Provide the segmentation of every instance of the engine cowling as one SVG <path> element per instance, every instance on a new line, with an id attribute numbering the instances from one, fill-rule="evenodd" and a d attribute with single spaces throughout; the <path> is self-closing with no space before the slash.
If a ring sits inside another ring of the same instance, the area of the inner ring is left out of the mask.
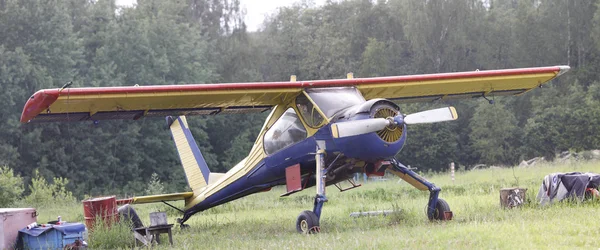
<path id="1" fill-rule="evenodd" d="M 370 118 L 385 118 L 394 117 L 400 114 L 398 107 L 394 104 L 387 101 L 383 102 L 383 101 L 377 103 L 371 107 L 370 114 Z M 390 124 L 390 125 L 381 130 L 376 132 L 379 137 L 383 140 L 389 143 L 395 142 L 399 140 L 402 136 L 404 127 L 401 123 L 401 125 Z"/>

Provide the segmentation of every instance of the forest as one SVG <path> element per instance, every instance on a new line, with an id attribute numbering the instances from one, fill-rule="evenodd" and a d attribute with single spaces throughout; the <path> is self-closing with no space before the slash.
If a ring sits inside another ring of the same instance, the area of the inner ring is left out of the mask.
<path id="1" fill-rule="evenodd" d="M 349 71 L 356 77 L 388 76 L 559 65 L 568 65 L 572 68 L 567 74 L 549 84 L 518 97 L 493 97 L 494 105 L 482 98 L 467 100 L 401 105 L 404 114 L 452 104 L 458 109 L 459 119 L 454 122 L 415 126 L 409 128 L 407 144 L 397 157 L 402 162 L 423 171 L 444 172 L 452 161 L 463 169 L 479 164 L 511 166 L 539 155 L 550 161 L 563 151 L 578 152 L 600 148 L 600 14 L 597 0 L 329 0 L 323 6 L 304 0 L 267 16 L 259 30 L 250 32 L 243 22 L 244 12 L 238 0 L 140 0 L 131 8 L 117 7 L 113 0 L 0 0 L 0 159 L 0 166 L 7 166 L 24 179 L 26 194 L 32 178 L 41 177 L 50 180 L 59 176 L 69 180 L 65 187 L 78 197 L 112 194 L 127 195 L 142 194 L 153 173 L 165 184 L 165 192 L 183 191 L 186 187 L 186 181 L 164 119 L 143 119 L 139 121 L 113 121 L 72 123 L 20 124 L 19 119 L 25 102 L 35 91 L 46 88 L 58 88 L 69 82 L 75 87 L 286 81 L 294 74 L 301 80 L 344 78 Z M 187 120 L 212 171 L 224 172 L 246 156 L 267 114 L 192 116 Z"/>

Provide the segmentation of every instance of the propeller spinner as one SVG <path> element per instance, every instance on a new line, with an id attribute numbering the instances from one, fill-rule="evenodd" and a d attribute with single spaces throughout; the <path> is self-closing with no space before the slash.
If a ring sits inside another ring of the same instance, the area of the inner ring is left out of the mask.
<path id="1" fill-rule="evenodd" d="M 403 123 L 409 125 L 414 124 L 433 123 L 456 120 L 458 116 L 455 108 L 450 106 L 442 108 L 429 110 L 406 115 L 405 116 L 401 114 L 393 117 L 381 118 L 374 118 L 342 122 L 332 124 L 331 128 L 334 138 L 341 138 L 359 135 L 379 131 L 388 126 L 401 126 Z"/>

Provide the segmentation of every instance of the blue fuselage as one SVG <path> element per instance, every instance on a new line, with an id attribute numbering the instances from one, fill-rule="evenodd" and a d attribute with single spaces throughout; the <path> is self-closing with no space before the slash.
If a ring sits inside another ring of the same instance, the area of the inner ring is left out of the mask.
<path id="1" fill-rule="evenodd" d="M 354 107 L 348 109 L 343 117 L 335 119 L 329 124 L 322 127 L 313 135 L 266 157 L 244 176 L 235 181 L 186 211 L 190 215 L 251 194 L 267 190 L 274 186 L 286 184 L 286 168 L 300 163 L 303 180 L 304 188 L 315 185 L 314 175 L 316 163 L 315 154 L 317 147 L 317 140 L 324 141 L 328 162 L 330 162 L 335 158 L 335 162 L 364 162 L 362 166 L 338 164 L 328 166 L 328 171 L 337 172 L 336 168 L 348 168 L 343 175 L 339 175 L 332 179 L 328 179 L 326 184 L 330 185 L 348 179 L 351 174 L 364 171 L 364 166 L 393 158 L 401 149 L 405 142 L 406 136 L 405 124 L 403 125 L 402 136 L 394 142 L 387 142 L 381 139 L 375 132 L 343 138 L 334 138 L 331 131 L 331 123 L 349 121 L 372 118 L 370 114 L 363 103 L 360 108 Z M 356 112 L 351 110 L 361 110 L 364 112 Z M 370 102 L 370 106 L 375 102 Z"/>

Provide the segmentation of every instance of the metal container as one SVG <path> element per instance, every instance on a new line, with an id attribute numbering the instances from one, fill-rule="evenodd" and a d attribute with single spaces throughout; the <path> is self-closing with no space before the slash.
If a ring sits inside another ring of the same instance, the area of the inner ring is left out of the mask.
<path id="1" fill-rule="evenodd" d="M 37 218 L 37 214 L 35 208 L 0 208 L 0 249 L 13 249 L 19 234 L 19 230 L 24 228 L 28 225 L 35 222 Z"/>
<path id="2" fill-rule="evenodd" d="M 84 216 L 86 225 L 88 229 L 92 230 L 96 220 L 102 220 L 106 226 L 110 226 L 113 223 L 119 219 L 116 202 L 116 196 L 109 196 L 107 197 L 99 197 L 86 200 L 82 201 L 84 209 Z"/>
<path id="3" fill-rule="evenodd" d="M 151 212 L 150 215 L 151 227 L 154 226 L 167 225 L 167 217 L 165 212 Z"/>

